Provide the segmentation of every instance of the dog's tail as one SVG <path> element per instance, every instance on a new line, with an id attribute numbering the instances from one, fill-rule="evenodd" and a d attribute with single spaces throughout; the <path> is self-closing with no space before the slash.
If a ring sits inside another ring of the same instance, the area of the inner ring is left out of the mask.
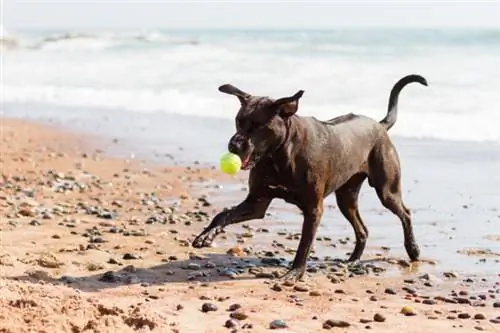
<path id="1" fill-rule="evenodd" d="M 426 86 L 428 85 L 426 79 L 420 75 L 412 74 L 402 78 L 395 84 L 390 93 L 387 115 L 379 122 L 388 130 L 394 125 L 397 119 L 398 111 L 398 103 L 399 95 L 401 91 L 406 85 L 410 83 L 417 82 L 421 84 Z"/>

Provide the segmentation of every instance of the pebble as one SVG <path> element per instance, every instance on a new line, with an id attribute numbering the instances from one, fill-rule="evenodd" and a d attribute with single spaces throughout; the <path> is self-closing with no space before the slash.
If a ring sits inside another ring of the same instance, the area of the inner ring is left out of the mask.
<path id="1" fill-rule="evenodd" d="M 279 292 L 280 292 L 284 289 L 278 284 L 274 284 L 271 288 L 273 290 Z"/>
<path id="2" fill-rule="evenodd" d="M 202 306 L 201 310 L 205 313 L 210 312 L 217 311 L 218 309 L 218 308 L 215 304 L 211 303 L 204 303 Z"/>
<path id="3" fill-rule="evenodd" d="M 123 255 L 123 259 L 126 260 L 133 260 L 140 259 L 140 256 L 136 254 L 132 253 L 126 253 Z"/>
<path id="4" fill-rule="evenodd" d="M 373 320 L 376 322 L 384 322 L 386 321 L 386 317 L 383 315 L 379 313 L 376 313 L 374 316 Z"/>
<path id="5" fill-rule="evenodd" d="M 228 309 L 228 311 L 235 311 L 243 307 L 240 304 L 236 303 L 235 304 L 231 304 Z"/>
<path id="6" fill-rule="evenodd" d="M 305 285 L 295 285 L 293 289 L 296 291 L 301 292 L 305 292 L 309 291 L 309 287 Z"/>
<path id="7" fill-rule="evenodd" d="M 240 324 L 238 320 L 234 319 L 230 319 L 226 320 L 226 321 L 224 325 L 227 328 L 234 328 L 239 326 Z"/>
<path id="8" fill-rule="evenodd" d="M 437 302 L 434 300 L 430 299 L 426 299 L 422 301 L 422 304 L 429 305 L 435 305 Z"/>
<path id="9" fill-rule="evenodd" d="M 288 327 L 288 326 L 285 321 L 281 320 L 274 320 L 269 324 L 269 328 L 272 329 L 283 329 Z"/>
<path id="10" fill-rule="evenodd" d="M 471 318 L 471 315 L 467 313 L 459 313 L 457 317 L 460 319 L 467 319 Z"/>
<path id="11" fill-rule="evenodd" d="M 485 320 L 486 318 L 484 314 L 479 313 L 475 315 L 474 318 L 476 320 Z"/>
<path id="12" fill-rule="evenodd" d="M 386 288 L 385 291 L 386 294 L 392 295 L 396 295 L 396 292 L 391 288 Z"/>
<path id="13" fill-rule="evenodd" d="M 121 279 L 119 275 L 112 271 L 108 271 L 104 273 L 99 280 L 100 281 L 111 283 L 119 282 Z"/>
<path id="14" fill-rule="evenodd" d="M 37 220 L 31 220 L 30 223 L 31 226 L 39 226 L 42 224 Z"/>
<path id="15" fill-rule="evenodd" d="M 73 277 L 64 275 L 65 276 L 61 276 L 60 280 L 61 282 L 70 284 L 75 282 L 77 280 Z"/>
<path id="16" fill-rule="evenodd" d="M 240 320 L 244 320 L 248 318 L 248 316 L 246 312 L 241 309 L 238 309 L 230 314 L 230 317 L 234 319 Z"/>
<path id="17" fill-rule="evenodd" d="M 493 308 L 500 308 L 500 302 L 496 302 L 494 303 L 493 304 Z"/>
<path id="18" fill-rule="evenodd" d="M 201 266 L 199 264 L 195 263 L 189 263 L 186 268 L 189 270 L 200 270 Z"/>
<path id="19" fill-rule="evenodd" d="M 350 323 L 340 320 L 329 320 L 331 319 L 327 320 L 323 323 L 323 328 L 325 329 L 329 329 L 335 327 L 342 328 L 346 328 L 350 326 Z"/>
<path id="20" fill-rule="evenodd" d="M 321 296 L 321 292 L 314 290 L 312 291 L 310 291 L 309 295 L 315 297 Z"/>

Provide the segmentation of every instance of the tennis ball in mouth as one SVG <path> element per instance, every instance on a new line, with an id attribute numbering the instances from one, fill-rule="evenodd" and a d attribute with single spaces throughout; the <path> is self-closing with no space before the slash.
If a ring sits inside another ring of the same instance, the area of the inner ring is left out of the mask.
<path id="1" fill-rule="evenodd" d="M 221 157 L 220 163 L 220 167 L 223 172 L 227 174 L 232 175 L 236 174 L 241 168 L 242 162 L 239 156 L 235 154 L 228 152 Z"/>

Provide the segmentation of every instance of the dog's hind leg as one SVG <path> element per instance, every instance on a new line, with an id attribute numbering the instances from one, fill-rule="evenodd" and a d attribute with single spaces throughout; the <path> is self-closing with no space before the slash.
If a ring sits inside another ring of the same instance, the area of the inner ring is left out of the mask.
<path id="1" fill-rule="evenodd" d="M 208 227 L 203 230 L 195 239 L 191 244 L 195 248 L 209 247 L 217 235 L 223 232 L 224 227 L 231 224 L 242 222 L 254 219 L 263 218 L 267 209 L 273 199 L 257 197 L 249 194 L 245 200 L 238 205 L 232 208 L 219 213 L 212 220 Z"/>
<path id="2" fill-rule="evenodd" d="M 393 145 L 389 140 L 385 140 L 384 142 L 375 146 L 369 159 L 370 179 L 370 185 L 374 187 L 383 206 L 400 218 L 402 224 L 404 235 L 404 243 L 407 253 L 413 262 L 419 259 L 420 251 L 415 239 L 413 231 L 410 210 L 404 204 L 402 200 L 401 177 L 400 163 L 398 155 Z"/>
<path id="3" fill-rule="evenodd" d="M 335 193 L 338 207 L 342 214 L 350 223 L 354 229 L 356 240 L 356 245 L 348 261 L 352 262 L 360 259 L 365 248 L 368 235 L 368 230 L 361 218 L 358 208 L 358 202 L 359 192 L 363 183 L 368 175 L 363 173 L 359 173 L 350 178 L 347 183 L 338 189 Z"/>

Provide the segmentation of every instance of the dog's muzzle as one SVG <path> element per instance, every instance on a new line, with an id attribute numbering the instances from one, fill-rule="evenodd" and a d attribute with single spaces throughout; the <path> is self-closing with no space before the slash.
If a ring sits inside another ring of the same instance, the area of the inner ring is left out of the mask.
<path id="1" fill-rule="evenodd" d="M 252 153 L 247 139 L 241 135 L 235 134 L 230 140 L 228 146 L 228 151 L 239 156 L 242 162 L 241 168 L 244 170 L 248 170 L 252 165 L 251 161 Z"/>

